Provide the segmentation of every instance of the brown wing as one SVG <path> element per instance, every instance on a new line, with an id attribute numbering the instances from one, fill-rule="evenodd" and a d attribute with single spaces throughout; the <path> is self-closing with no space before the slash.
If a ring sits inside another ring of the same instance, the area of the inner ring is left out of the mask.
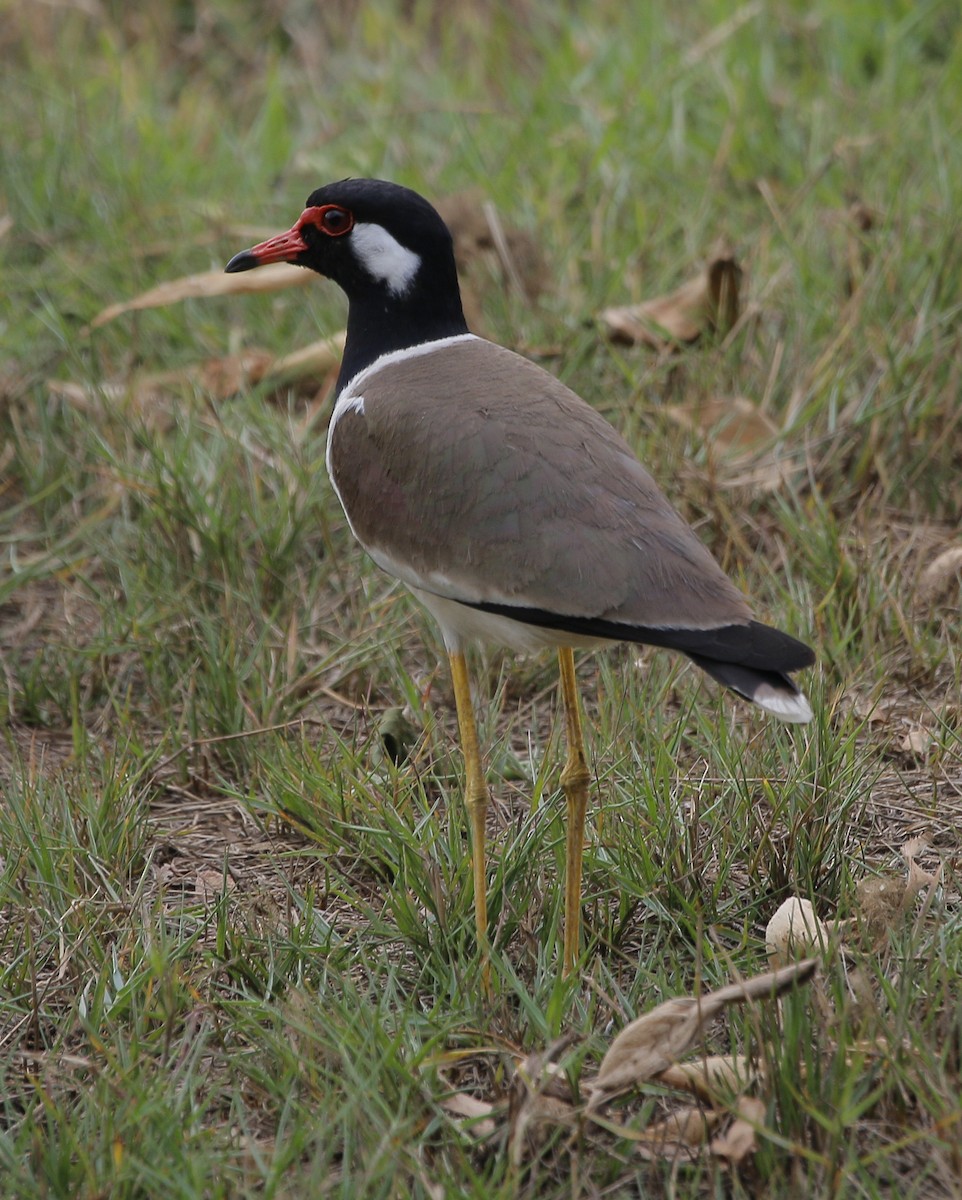
<path id="1" fill-rule="evenodd" d="M 389 371 L 375 372 L 358 389 L 364 405 L 344 410 L 331 434 L 330 461 L 334 481 L 356 535 L 368 549 L 404 569 L 406 581 L 466 603 L 491 602 L 633 625 L 707 628 L 750 619 L 750 607 L 684 521 L 675 513 L 622 438 L 599 414 L 552 376 L 526 359 L 480 339 L 392 363 Z"/>

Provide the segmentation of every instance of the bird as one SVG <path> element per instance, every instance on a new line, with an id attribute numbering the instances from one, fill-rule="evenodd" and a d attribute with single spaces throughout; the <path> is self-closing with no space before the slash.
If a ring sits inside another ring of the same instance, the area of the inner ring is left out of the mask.
<path id="1" fill-rule="evenodd" d="M 811 648 L 791 635 L 757 621 L 748 601 L 664 495 L 621 434 L 591 406 L 546 370 L 518 353 L 471 333 L 464 318 L 451 234 L 435 208 L 419 193 L 391 181 L 350 177 L 313 190 L 292 228 L 232 257 L 224 269 L 231 274 L 282 261 L 311 269 L 340 286 L 349 301 L 345 343 L 328 431 L 325 465 L 352 532 L 377 565 L 404 583 L 439 625 L 450 666 L 464 765 L 464 799 L 470 818 L 475 927 L 486 987 L 490 986 L 485 835 L 489 793 L 482 761 L 465 651 L 474 642 L 491 643 L 518 652 L 557 651 L 567 748 L 560 784 L 567 806 L 562 974 L 571 975 L 580 961 L 584 830 L 590 782 L 573 651 L 627 641 L 680 651 L 721 685 L 787 723 L 809 722 L 813 709 L 791 675 L 816 661 Z"/>

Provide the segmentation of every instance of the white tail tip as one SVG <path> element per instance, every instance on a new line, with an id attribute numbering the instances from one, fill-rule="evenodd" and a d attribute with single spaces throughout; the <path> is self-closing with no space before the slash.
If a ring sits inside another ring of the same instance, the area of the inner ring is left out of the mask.
<path id="1" fill-rule="evenodd" d="M 769 684 L 763 683 L 755 691 L 752 697 L 753 702 L 785 722 L 802 724 L 812 721 L 813 715 L 811 707 L 805 695 L 800 692 L 792 694 L 784 690 L 777 689 Z"/>

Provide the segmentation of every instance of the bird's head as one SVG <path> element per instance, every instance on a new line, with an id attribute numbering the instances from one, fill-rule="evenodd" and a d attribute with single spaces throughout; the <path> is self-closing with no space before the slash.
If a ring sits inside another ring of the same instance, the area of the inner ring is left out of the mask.
<path id="1" fill-rule="evenodd" d="M 454 268 L 451 236 L 442 219 L 428 202 L 412 190 L 390 182 L 370 179 L 348 179 L 321 187 L 308 196 L 307 205 L 291 229 L 234 256 L 227 265 L 226 272 L 240 272 L 271 263 L 288 262 L 314 270 L 338 283 L 351 298 L 378 292 L 398 302 L 410 296 L 427 277 L 449 276 Z"/>

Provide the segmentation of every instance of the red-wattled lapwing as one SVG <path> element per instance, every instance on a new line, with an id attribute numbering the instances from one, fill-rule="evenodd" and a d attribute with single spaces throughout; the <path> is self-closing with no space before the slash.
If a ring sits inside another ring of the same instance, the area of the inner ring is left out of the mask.
<path id="1" fill-rule="evenodd" d="M 813 663 L 813 651 L 793 637 L 755 621 L 748 603 L 662 494 L 621 436 L 585 402 L 535 363 L 469 332 L 463 315 L 451 236 L 437 212 L 418 193 L 389 182 L 356 178 L 314 190 L 293 228 L 233 257 L 225 270 L 238 272 L 281 261 L 308 267 L 338 283 L 349 299 L 346 343 L 327 443 L 327 467 L 353 533 L 378 565 L 404 582 L 439 623 L 449 657 L 466 771 L 466 802 L 472 825 L 476 927 L 481 953 L 486 956 L 487 924 L 484 838 L 488 791 L 481 762 L 464 652 L 466 644 L 480 639 L 520 651 L 558 648 L 568 757 L 560 778 L 568 808 L 563 969 L 570 972 L 579 956 L 582 858 L 588 783 L 572 649 L 625 640 L 679 650 L 720 683 L 788 723 L 809 721 L 812 709 L 789 674 Z"/>

